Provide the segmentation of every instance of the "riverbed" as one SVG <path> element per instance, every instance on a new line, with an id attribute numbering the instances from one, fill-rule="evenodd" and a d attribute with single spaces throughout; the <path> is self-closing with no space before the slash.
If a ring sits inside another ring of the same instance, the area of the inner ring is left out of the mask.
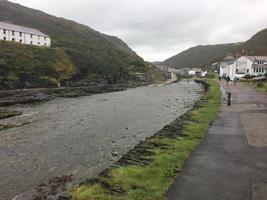
<path id="1" fill-rule="evenodd" d="M 73 174 L 74 179 L 74 183 L 79 183 L 89 177 L 92 177 L 111 165 L 130 149 L 143 140 L 161 129 L 166 125 L 193 107 L 194 103 L 201 97 L 202 87 L 192 81 L 180 81 L 182 82 L 165 85 L 155 85 L 136 88 L 123 91 L 76 98 L 60 98 L 44 103 L 36 105 L 18 106 L 12 108 L 23 112 L 23 115 L 3 120 L 0 121 L 0 124 L 6 124 L 21 125 L 15 128 L 5 130 L 0 132 L 0 199 L 9 199 L 54 177 L 67 174 Z"/>

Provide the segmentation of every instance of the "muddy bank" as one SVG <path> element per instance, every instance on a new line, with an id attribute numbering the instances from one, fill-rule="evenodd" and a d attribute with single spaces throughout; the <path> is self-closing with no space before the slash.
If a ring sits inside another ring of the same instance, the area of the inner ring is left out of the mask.
<path id="1" fill-rule="evenodd" d="M 146 138 L 151 136 L 158 131 L 181 115 L 191 109 L 195 103 L 201 96 L 202 88 L 197 84 L 193 82 L 182 81 L 182 82 L 159 87 L 157 86 L 149 86 L 130 89 L 125 91 L 81 97 L 71 99 L 59 98 L 41 104 L 19 107 L 23 113 L 21 116 L 9 119 L 1 120 L 1 124 L 5 124 L 28 123 L 23 126 L 5 130 L 0 132 L 0 153 L 1 165 L 0 167 L 1 199 L 9 199 L 24 192 L 36 187 L 41 183 L 47 183 L 54 177 L 60 177 L 65 174 L 72 174 L 73 180 L 70 185 L 77 184 L 84 181 L 85 177 L 93 177 L 117 161 L 127 152 Z"/>

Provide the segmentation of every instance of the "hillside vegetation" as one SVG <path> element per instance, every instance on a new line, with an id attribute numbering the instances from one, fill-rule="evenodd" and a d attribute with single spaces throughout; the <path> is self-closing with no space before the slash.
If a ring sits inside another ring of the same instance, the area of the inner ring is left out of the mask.
<path id="1" fill-rule="evenodd" d="M 71 61 L 67 55 L 62 49 L 58 48 L 45 48 L 47 47 L 37 48 L 32 46 L 19 44 L 19 43 L 0 41 L 0 89 L 13 89 L 20 88 L 39 87 L 43 87 L 56 86 L 58 82 L 63 82 L 71 78 L 75 73 L 75 68 Z"/>
<path id="2" fill-rule="evenodd" d="M 240 45 L 238 43 L 236 44 L 230 44 L 208 45 L 202 46 L 204 45 L 202 45 L 190 48 L 164 61 L 162 64 L 178 69 L 183 68 L 189 68 L 205 66 L 221 60 L 230 52 L 234 53 L 236 48 Z"/>
<path id="3" fill-rule="evenodd" d="M 249 52 L 247 53 L 250 55 L 267 55 L 267 29 L 265 29 L 257 33 L 250 39 L 241 45 L 240 49 L 244 49 Z"/>
<path id="4" fill-rule="evenodd" d="M 168 66 L 179 69 L 180 68 L 186 68 L 201 67 L 209 65 L 215 62 L 221 61 L 225 57 L 229 54 L 235 55 L 237 54 L 242 55 L 243 50 L 245 50 L 245 53 L 249 55 L 267 55 L 267 29 L 264 29 L 253 36 L 252 38 L 245 42 L 241 43 L 228 44 L 208 45 L 203 46 L 203 45 L 198 46 L 190 48 L 168 59 L 161 63 Z"/>
<path id="5" fill-rule="evenodd" d="M 4 0 L 0 0 L 0 20 L 5 21 L 12 22 L 17 24 L 36 28 L 52 37 L 52 46 L 63 49 L 71 59 L 77 69 L 76 80 L 92 78 L 104 78 L 110 82 L 116 82 L 117 80 L 122 78 L 130 72 L 143 71 L 146 65 L 143 59 L 130 49 L 121 39 L 103 34 L 94 30 L 87 26 L 72 21 L 46 14 L 44 12 L 32 9 Z"/>

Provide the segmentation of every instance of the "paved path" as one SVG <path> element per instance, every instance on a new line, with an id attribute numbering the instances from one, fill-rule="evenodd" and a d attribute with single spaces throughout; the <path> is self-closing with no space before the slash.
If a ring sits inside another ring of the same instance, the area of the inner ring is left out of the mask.
<path id="1" fill-rule="evenodd" d="M 180 175 L 176 178 L 175 182 L 171 187 L 167 193 L 168 200 L 266 200 L 267 198 L 267 104 L 267 96 L 257 92 L 240 84 L 233 86 L 227 86 L 222 82 L 222 87 L 233 93 L 233 103 L 231 107 L 223 105 L 216 119 L 210 128 L 207 135 L 197 150 L 193 152 Z"/>

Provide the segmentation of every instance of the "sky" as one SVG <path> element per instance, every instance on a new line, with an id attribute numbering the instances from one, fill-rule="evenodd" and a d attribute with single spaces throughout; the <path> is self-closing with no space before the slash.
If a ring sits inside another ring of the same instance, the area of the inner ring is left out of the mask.
<path id="1" fill-rule="evenodd" d="M 193 46 L 200 45 L 225 43 L 240 42 L 248 40 L 255 33 L 267 27 L 267 16 L 266 12 L 267 6 L 267 0 L 168 0 L 69 0 L 10 0 L 23 5 L 40 10 L 59 17 L 63 17 L 87 25 L 96 30 L 107 34 L 117 36 L 125 41 L 130 47 L 147 61 L 162 61 L 176 54 Z"/>

